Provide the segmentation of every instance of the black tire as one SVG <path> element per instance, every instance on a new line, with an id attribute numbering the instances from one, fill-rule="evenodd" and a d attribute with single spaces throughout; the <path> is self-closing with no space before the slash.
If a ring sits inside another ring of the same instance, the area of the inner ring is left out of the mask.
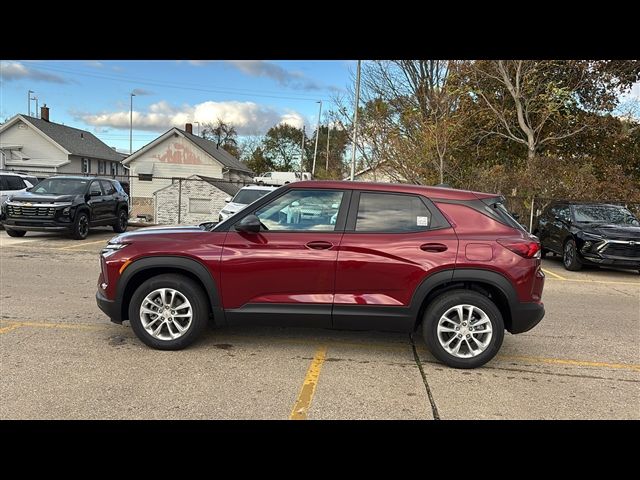
<path id="1" fill-rule="evenodd" d="M 90 221 L 88 213 L 84 211 L 80 211 L 80 212 L 76 214 L 75 220 L 72 228 L 71 237 L 77 240 L 83 240 L 87 238 L 89 232 L 90 226 Z"/>
<path id="2" fill-rule="evenodd" d="M 263 186 L 264 184 L 264 182 L 263 181 L 259 181 L 258 184 L 258 185 Z"/>
<path id="3" fill-rule="evenodd" d="M 572 237 L 565 241 L 563 248 L 562 259 L 564 268 L 569 271 L 578 271 L 582 269 L 582 264 L 578 258 L 578 254 L 576 244 Z"/>
<path id="4" fill-rule="evenodd" d="M 209 316 L 208 302 L 202 289 L 198 284 L 189 278 L 178 274 L 162 274 L 146 280 L 133 294 L 129 307 L 129 318 L 132 329 L 141 341 L 152 348 L 163 350 L 180 350 L 195 342 L 207 325 Z M 140 315 L 141 303 L 148 294 L 159 288 L 170 288 L 176 290 L 188 300 L 192 308 L 192 320 L 187 331 L 178 338 L 171 340 L 164 340 L 154 337 L 144 329 Z"/>
<path id="5" fill-rule="evenodd" d="M 5 229 L 7 234 L 11 237 L 21 237 L 25 236 L 26 232 L 27 231 L 21 230 L 19 230 Z"/>
<path id="6" fill-rule="evenodd" d="M 546 258 L 547 254 L 549 251 L 543 248 L 541 250 L 541 257 L 542 259 Z"/>
<path id="7" fill-rule="evenodd" d="M 118 233 L 122 233 L 126 231 L 128 226 L 128 216 L 129 218 L 128 212 L 126 208 L 119 209 L 118 216 L 116 222 L 112 227 L 113 227 L 114 232 Z"/>
<path id="8" fill-rule="evenodd" d="M 423 317 L 423 334 L 428 350 L 439 360 L 452 368 L 468 369 L 480 367 L 491 360 L 498 352 L 502 344 L 504 336 L 504 322 L 501 313 L 491 299 L 475 291 L 460 289 L 446 292 L 433 300 L 426 310 Z M 439 320 L 449 309 L 458 305 L 471 305 L 482 310 L 488 316 L 492 329 L 492 335 L 485 350 L 475 356 L 468 358 L 460 358 L 446 351 L 439 341 L 437 330 Z"/>

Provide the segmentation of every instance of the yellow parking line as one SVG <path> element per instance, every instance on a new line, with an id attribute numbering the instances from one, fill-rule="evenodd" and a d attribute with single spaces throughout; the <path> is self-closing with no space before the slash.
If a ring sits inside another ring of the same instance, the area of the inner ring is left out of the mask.
<path id="1" fill-rule="evenodd" d="M 289 418 L 291 420 L 303 420 L 307 419 L 307 413 L 310 407 L 313 396 L 314 395 L 321 369 L 326 357 L 327 348 L 326 346 L 322 346 L 317 349 L 315 356 L 308 369 L 301 389 L 296 402 L 295 403 Z"/>
<path id="2" fill-rule="evenodd" d="M 563 279 L 558 279 L 561 280 L 570 282 L 585 283 L 603 284 L 622 285 L 635 285 L 639 287 L 640 287 L 640 282 L 624 282 L 610 281 L 588 280 L 575 279 L 561 278 Z"/>
<path id="3" fill-rule="evenodd" d="M 567 280 L 566 278 L 551 271 L 550 270 L 542 269 L 543 272 L 547 274 L 551 275 L 556 278 L 562 280 Z"/>
<path id="4" fill-rule="evenodd" d="M 57 248 L 59 250 L 64 250 L 77 248 L 82 246 L 100 243 L 106 244 L 108 240 L 105 239 L 91 242 L 84 242 L 68 246 Z"/>
<path id="5" fill-rule="evenodd" d="M 5 327 L 0 328 L 0 334 L 2 334 L 7 333 L 20 327 L 22 325 L 18 324 L 13 324 L 15 325 L 9 325 Z"/>
<path id="6" fill-rule="evenodd" d="M 567 359 L 546 358 L 521 356 L 507 356 L 499 355 L 497 358 L 501 359 L 527 361 L 537 363 L 541 363 L 565 365 L 593 367 L 599 367 L 625 370 L 640 371 L 640 365 L 636 364 L 625 364 L 600 362 L 586 361 Z"/>

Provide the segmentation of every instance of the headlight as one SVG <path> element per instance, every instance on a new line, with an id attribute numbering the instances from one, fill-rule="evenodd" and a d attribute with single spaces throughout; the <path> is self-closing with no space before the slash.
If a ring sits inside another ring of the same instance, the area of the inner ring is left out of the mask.
<path id="1" fill-rule="evenodd" d="M 108 243 L 101 251 L 101 255 L 105 258 L 106 258 L 129 245 L 130 244 L 124 243 Z"/>

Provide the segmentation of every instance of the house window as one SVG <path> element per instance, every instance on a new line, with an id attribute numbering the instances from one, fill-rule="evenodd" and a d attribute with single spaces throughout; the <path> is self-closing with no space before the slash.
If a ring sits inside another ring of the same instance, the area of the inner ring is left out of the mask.
<path id="1" fill-rule="evenodd" d="M 189 198 L 189 213 L 211 214 L 211 199 L 201 198 Z"/>
<path id="2" fill-rule="evenodd" d="M 82 158 L 82 173 L 91 173 L 91 160 L 87 158 Z"/>
<path id="3" fill-rule="evenodd" d="M 117 175 L 117 163 L 115 162 L 110 162 L 110 174 L 114 176 Z"/>
<path id="4" fill-rule="evenodd" d="M 98 174 L 101 175 L 106 173 L 106 168 L 105 161 L 101 160 L 99 160 L 98 163 Z"/>
<path id="5" fill-rule="evenodd" d="M 149 174 L 142 173 L 138 174 L 138 180 L 141 181 L 152 181 L 153 179 L 153 174 Z"/>

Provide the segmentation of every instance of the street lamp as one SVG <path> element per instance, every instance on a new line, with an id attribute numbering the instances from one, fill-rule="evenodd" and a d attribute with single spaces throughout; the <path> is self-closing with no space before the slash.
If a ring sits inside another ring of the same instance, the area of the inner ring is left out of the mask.
<path id="1" fill-rule="evenodd" d="M 137 95 L 131 91 L 130 96 L 130 149 L 129 153 L 131 156 L 132 152 L 132 124 L 133 104 L 133 97 Z"/>
<path id="2" fill-rule="evenodd" d="M 316 136 L 314 154 L 312 169 L 312 174 L 315 175 L 315 170 L 317 153 L 319 136 L 320 121 L 322 108 L 322 101 L 320 100 L 315 103 L 319 103 L 319 111 L 316 132 Z"/>
<path id="3" fill-rule="evenodd" d="M 358 60 L 357 67 L 356 85 L 355 100 L 355 104 L 353 120 L 353 129 L 352 152 L 352 156 L 351 169 L 350 180 L 354 181 L 355 174 L 356 152 L 357 144 L 358 122 L 358 113 L 360 90 L 361 61 L 362 60 Z"/>
<path id="4" fill-rule="evenodd" d="M 28 91 L 28 116 L 31 116 L 31 94 L 36 92 L 29 90 Z"/>

